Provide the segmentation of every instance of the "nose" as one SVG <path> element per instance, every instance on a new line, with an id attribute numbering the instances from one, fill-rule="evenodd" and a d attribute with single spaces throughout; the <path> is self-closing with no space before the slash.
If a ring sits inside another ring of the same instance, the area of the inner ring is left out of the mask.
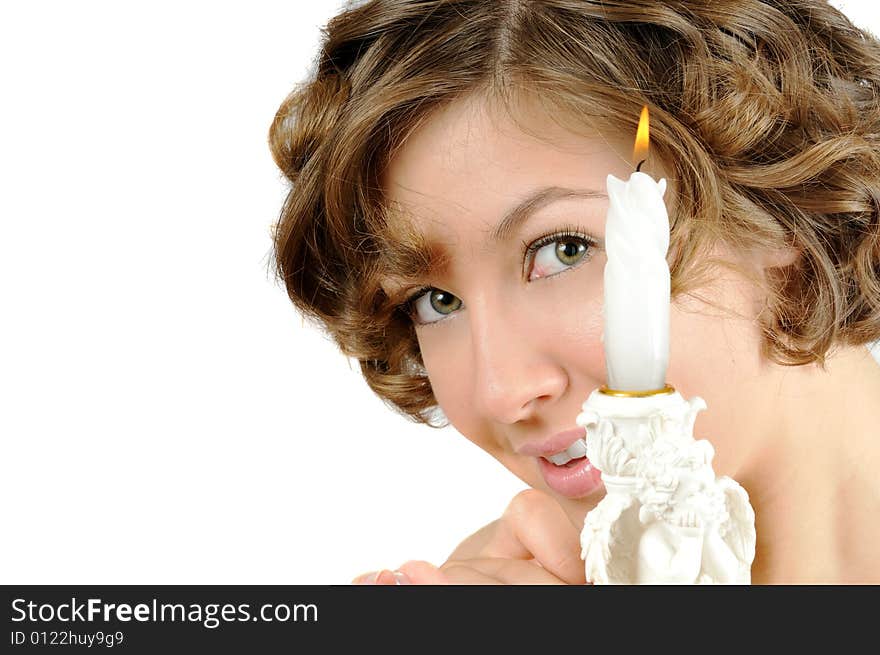
<path id="1" fill-rule="evenodd" d="M 532 418 L 540 413 L 544 407 L 550 405 L 563 394 L 568 383 L 567 373 L 551 353 L 552 337 L 546 334 L 546 324 L 533 314 L 507 306 L 503 303 L 488 300 L 470 305 L 469 318 L 471 322 L 474 394 L 475 409 L 495 421 L 504 424 L 512 424 Z"/>

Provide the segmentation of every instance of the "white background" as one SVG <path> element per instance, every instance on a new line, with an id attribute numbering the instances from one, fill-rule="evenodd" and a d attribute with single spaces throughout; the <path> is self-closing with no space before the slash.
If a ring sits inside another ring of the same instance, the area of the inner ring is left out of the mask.
<path id="1" fill-rule="evenodd" d="M 440 431 L 413 424 L 391 411 L 367 388 L 358 371 L 321 333 L 303 323 L 269 273 L 270 231 L 286 191 L 266 144 L 267 129 L 281 100 L 310 69 L 323 26 L 342 2 L 219 2 L 49 2 L 3 3 L 0 18 L 0 302 L 0 583 L 222 584 L 345 584 L 357 573 L 420 558 L 440 563 L 462 538 L 497 516 L 523 484 L 450 427 Z M 871 2 L 836 2 L 859 24 L 880 32 L 880 15 Z"/>

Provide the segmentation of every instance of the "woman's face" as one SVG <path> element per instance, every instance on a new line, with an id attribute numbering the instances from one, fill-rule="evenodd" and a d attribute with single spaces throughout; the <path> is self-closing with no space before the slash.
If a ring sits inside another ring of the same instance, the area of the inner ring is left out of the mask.
<path id="1" fill-rule="evenodd" d="M 584 435 L 574 421 L 588 395 L 607 380 L 601 339 L 607 174 L 626 180 L 632 171 L 631 154 L 634 134 L 578 136 L 566 131 L 531 105 L 523 104 L 520 120 L 550 141 L 534 139 L 474 98 L 456 101 L 416 130 L 386 169 L 382 182 L 387 196 L 428 240 L 448 256 L 449 266 L 425 279 L 389 286 L 388 292 L 414 298 L 411 308 L 423 360 L 438 403 L 453 426 L 526 483 L 553 494 L 573 514 L 589 510 L 605 493 L 597 474 L 576 462 L 558 467 L 540 455 L 556 453 Z M 689 297 L 672 304 L 670 319 L 670 360 L 667 379 L 686 399 L 699 394 L 709 407 L 697 417 L 696 432 L 716 446 L 716 472 L 729 474 L 742 464 L 748 422 L 735 410 L 754 402 L 752 391 L 762 366 L 758 353 L 759 332 L 754 320 L 731 318 Z M 721 271 L 706 294 L 715 301 L 750 317 L 760 305 L 748 285 Z M 524 200 L 549 188 L 543 199 L 499 237 L 492 234 L 499 222 Z M 659 178 L 650 162 L 642 169 Z"/>

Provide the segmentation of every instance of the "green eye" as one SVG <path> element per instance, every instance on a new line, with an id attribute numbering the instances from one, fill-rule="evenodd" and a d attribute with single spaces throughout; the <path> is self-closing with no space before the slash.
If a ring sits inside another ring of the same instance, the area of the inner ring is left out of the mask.
<path id="1" fill-rule="evenodd" d="M 532 259 L 531 272 L 535 273 L 534 279 L 548 277 L 572 268 L 587 260 L 592 256 L 595 244 L 594 240 L 576 234 L 558 233 L 543 238 L 534 244 L 528 247 L 527 252 Z"/>
<path id="2" fill-rule="evenodd" d="M 559 241 L 556 245 L 556 256 L 562 264 L 573 265 L 580 260 L 587 249 L 584 244 L 573 241 Z"/>
<path id="3" fill-rule="evenodd" d="M 447 291 L 431 287 L 424 287 L 411 295 L 404 305 L 405 311 L 416 324 L 423 325 L 435 323 L 447 316 L 454 313 L 463 306 L 461 299 Z"/>
<path id="4" fill-rule="evenodd" d="M 456 311 L 462 304 L 460 299 L 448 292 L 436 289 L 429 292 L 429 300 L 431 308 L 441 314 L 447 314 Z"/>

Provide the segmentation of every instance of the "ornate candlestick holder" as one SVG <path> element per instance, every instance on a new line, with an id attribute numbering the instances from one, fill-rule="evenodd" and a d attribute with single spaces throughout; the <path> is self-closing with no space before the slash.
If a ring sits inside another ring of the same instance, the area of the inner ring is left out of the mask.
<path id="1" fill-rule="evenodd" d="M 633 392 L 617 391 L 604 386 L 593 391 L 583 405 L 576 423 L 586 428 L 587 459 L 601 471 L 607 494 L 585 519 L 581 543 L 587 581 L 596 584 L 680 584 L 717 583 L 750 584 L 756 539 L 753 510 L 746 491 L 731 477 L 716 478 L 712 465 L 715 450 L 707 440 L 694 440 L 693 429 L 697 413 L 708 406 L 698 395 L 687 401 L 668 384 L 662 390 Z"/>

